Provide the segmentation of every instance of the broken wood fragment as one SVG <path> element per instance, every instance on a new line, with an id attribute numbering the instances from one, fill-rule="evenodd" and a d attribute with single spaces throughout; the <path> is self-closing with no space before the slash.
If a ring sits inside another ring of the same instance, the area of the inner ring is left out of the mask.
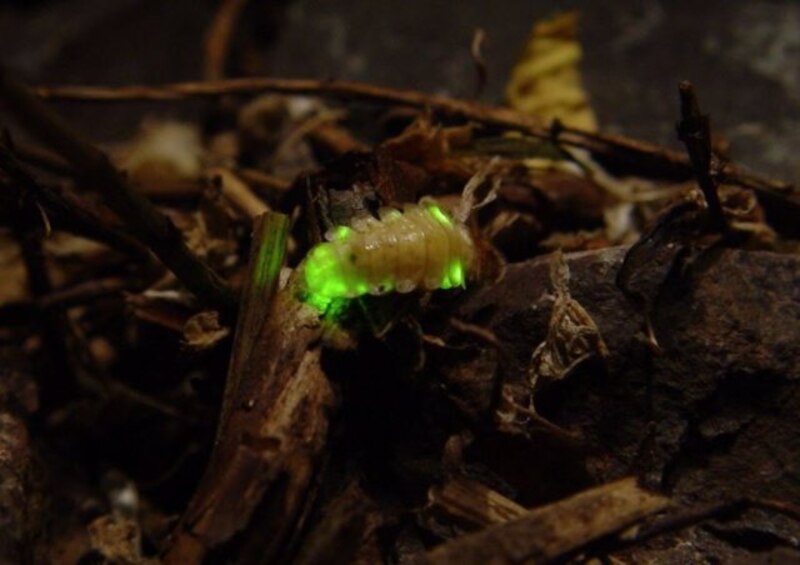
<path id="1" fill-rule="evenodd" d="M 594 488 L 549 505 L 531 510 L 522 516 L 448 542 L 432 550 L 426 556 L 423 562 L 438 565 L 448 564 L 517 563 L 542 563 L 571 554 L 589 543 L 602 537 L 622 530 L 666 508 L 669 503 L 668 499 L 648 492 L 637 486 L 635 479 L 625 479 Z"/>
<path id="2" fill-rule="evenodd" d="M 278 291 L 278 278 L 284 255 L 287 218 L 280 214 L 268 213 L 257 220 L 242 304 L 242 312 L 236 332 L 216 444 L 204 477 L 177 528 L 165 556 L 165 563 L 198 563 L 209 552 L 231 542 L 236 535 L 249 528 L 270 532 L 269 536 L 245 536 L 237 550 L 244 556 L 257 554 L 264 559 L 275 555 L 288 543 L 306 500 L 306 492 L 314 476 L 327 436 L 329 414 L 335 404 L 335 394 L 320 366 L 319 341 L 321 330 L 316 311 L 297 301 L 292 283 Z"/>
<path id="3" fill-rule="evenodd" d="M 440 485 L 432 487 L 429 491 L 429 504 L 432 510 L 441 512 L 453 519 L 472 527 L 486 527 L 494 524 L 498 524 L 522 517 L 528 511 L 523 507 L 479 482 L 463 477 L 456 477 Z"/>

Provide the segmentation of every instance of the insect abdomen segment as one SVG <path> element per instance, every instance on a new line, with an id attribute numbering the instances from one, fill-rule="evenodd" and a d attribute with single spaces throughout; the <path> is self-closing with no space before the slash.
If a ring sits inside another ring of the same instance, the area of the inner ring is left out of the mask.
<path id="1" fill-rule="evenodd" d="M 454 221 L 434 202 L 423 200 L 419 205 L 405 205 L 403 210 L 385 209 L 380 211 L 380 220 L 365 218 L 354 221 L 352 227 L 336 227 L 330 235 L 330 241 L 319 244 L 311 250 L 303 265 L 305 282 L 309 294 L 324 299 L 351 298 L 367 294 L 382 294 L 394 291 L 404 293 L 419 288 L 432 289 L 464 286 L 465 274 L 473 259 L 473 244 L 465 228 Z"/>

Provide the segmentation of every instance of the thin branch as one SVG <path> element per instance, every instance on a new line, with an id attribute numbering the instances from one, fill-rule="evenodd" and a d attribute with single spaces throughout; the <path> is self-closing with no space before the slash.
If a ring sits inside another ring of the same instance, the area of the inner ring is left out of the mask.
<path id="1" fill-rule="evenodd" d="M 736 499 L 700 505 L 681 510 L 656 520 L 650 524 L 639 528 L 635 535 L 617 538 L 609 542 L 614 549 L 609 548 L 608 552 L 617 551 L 624 548 L 639 545 L 646 541 L 665 534 L 678 531 L 714 519 L 732 519 L 751 509 L 757 509 L 783 515 L 795 521 L 800 522 L 800 508 L 790 503 L 778 500 L 744 497 Z"/>
<path id="2" fill-rule="evenodd" d="M 133 292 L 141 290 L 143 286 L 142 281 L 114 277 L 102 279 L 89 280 L 67 288 L 61 289 L 40 297 L 36 304 L 37 308 L 46 309 L 57 307 L 67 308 L 82 305 L 93 300 L 110 296 L 120 296 L 124 292 Z"/>
<path id="3" fill-rule="evenodd" d="M 35 145 L 14 141 L 14 152 L 19 159 L 27 164 L 56 175 L 65 176 L 69 177 L 74 176 L 75 172 L 69 164 L 53 153 Z"/>
<path id="4" fill-rule="evenodd" d="M 309 95 L 346 100 L 363 100 L 377 103 L 428 108 L 440 114 L 459 117 L 499 128 L 521 132 L 542 139 L 552 139 L 553 133 L 550 124 L 507 108 L 466 101 L 408 90 L 401 90 L 355 82 L 300 79 L 261 78 L 240 78 L 221 81 L 172 83 L 158 86 L 135 85 L 118 87 L 72 86 L 39 87 L 34 90 L 41 98 L 88 101 L 165 101 L 207 96 L 214 97 L 229 94 L 249 95 L 267 92 L 300 95 Z M 688 179 L 692 174 L 691 163 L 685 154 L 646 142 L 615 135 L 588 132 L 573 128 L 563 127 L 557 137 L 559 143 L 568 146 L 586 148 L 598 159 L 625 165 L 630 172 Z M 800 205 L 800 199 L 792 194 L 793 186 L 786 182 L 763 178 L 733 165 L 728 165 L 719 172 L 719 181 L 793 198 L 794 203 Z"/>
<path id="5" fill-rule="evenodd" d="M 486 563 L 540 563 L 561 562 L 594 541 L 638 523 L 643 519 L 664 509 L 669 503 L 668 499 L 648 492 L 638 487 L 634 478 L 629 478 L 592 488 L 558 501 L 527 511 L 523 515 L 443 543 L 426 554 L 421 562 L 433 565 L 458 563 L 462 565 Z"/>
<path id="6" fill-rule="evenodd" d="M 0 325 L 16 325 L 22 320 L 28 321 L 39 315 L 44 311 L 55 309 L 67 309 L 79 306 L 83 306 L 97 299 L 115 296 L 120 296 L 125 292 L 139 292 L 144 285 L 141 281 L 137 280 L 114 277 L 110 278 L 89 280 L 70 287 L 56 290 L 32 300 L 25 300 L 13 302 L 6 302 L 0 305 Z"/>
<path id="7" fill-rule="evenodd" d="M 211 183 L 218 184 L 222 191 L 222 193 L 232 205 L 249 218 L 254 218 L 268 211 L 268 207 L 263 200 L 253 193 L 249 185 L 240 178 L 233 171 L 220 167 L 207 170 L 207 175 Z"/>
<path id="8" fill-rule="evenodd" d="M 151 256 L 148 250 L 127 234 L 109 227 L 89 211 L 89 206 L 80 202 L 74 203 L 69 201 L 39 182 L 24 167 L 16 158 L 17 148 L 15 143 L 12 148 L 8 137 L 4 141 L 0 141 L 0 167 L 13 183 L 2 188 L 9 190 L 9 200 L 19 199 L 25 191 L 42 207 L 48 218 L 57 228 L 104 244 L 120 251 L 138 260 L 149 260 Z"/>
<path id="9" fill-rule="evenodd" d="M 693 85 L 688 81 L 682 81 L 679 85 L 679 89 L 681 108 L 681 119 L 677 126 L 678 137 L 685 144 L 698 184 L 704 195 L 708 207 L 709 217 L 714 228 L 720 230 L 724 229 L 726 225 L 725 219 L 717 191 L 717 181 L 711 176 L 712 157 L 710 126 L 709 116 L 701 113 L 697 97 Z"/>
<path id="10" fill-rule="evenodd" d="M 69 162 L 82 176 L 91 187 L 102 188 L 109 205 L 129 226 L 133 233 L 154 252 L 165 265 L 193 292 L 203 301 L 227 312 L 235 309 L 235 300 L 231 291 L 223 280 L 190 251 L 183 239 L 181 232 L 142 195 L 130 187 L 124 177 L 112 164 L 107 156 L 75 132 L 70 125 L 48 107 L 22 84 L 0 71 L 0 97 L 22 125 L 39 138 L 42 142 Z"/>
<path id="11" fill-rule="evenodd" d="M 483 46 L 486 41 L 487 36 L 486 31 L 482 28 L 475 28 L 470 48 L 470 52 L 476 73 L 476 83 L 475 87 L 474 98 L 478 99 L 484 92 L 488 79 L 488 67 L 483 56 Z"/>
<path id="12" fill-rule="evenodd" d="M 230 57 L 231 44 L 237 24 L 248 0 L 221 0 L 217 10 L 207 32 L 204 44 L 204 56 L 205 78 L 212 80 L 224 78 Z"/>
<path id="13" fill-rule="evenodd" d="M 280 193 L 284 193 L 290 189 L 292 185 L 291 181 L 286 180 L 280 177 L 266 173 L 257 169 L 239 169 L 235 171 L 242 179 L 250 184 L 256 189 L 260 191 L 268 191 Z"/>
<path id="14" fill-rule="evenodd" d="M 42 391 L 43 403 L 50 405 L 63 402 L 70 397 L 75 387 L 75 376 L 70 357 L 68 338 L 71 332 L 64 312 L 50 310 L 37 317 L 36 322 L 40 329 L 46 355 L 40 356 L 45 367 Z M 43 238 L 48 229 L 43 224 L 43 216 L 29 193 L 22 193 L 13 214 L 12 229 L 18 242 L 27 274 L 27 283 L 30 293 L 35 300 L 52 292 L 53 286 L 44 251 Z M 0 162 L 0 169 L 7 173 Z"/>

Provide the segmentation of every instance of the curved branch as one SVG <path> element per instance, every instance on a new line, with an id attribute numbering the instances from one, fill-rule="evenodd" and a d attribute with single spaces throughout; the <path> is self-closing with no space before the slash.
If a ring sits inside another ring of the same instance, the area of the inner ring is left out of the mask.
<path id="1" fill-rule="evenodd" d="M 213 97 L 223 95 L 248 95 L 266 92 L 299 95 L 310 95 L 343 100 L 358 100 L 431 109 L 439 114 L 453 116 L 508 130 L 518 131 L 533 137 L 555 139 L 563 145 L 587 149 L 598 159 L 624 166 L 631 173 L 686 179 L 691 178 L 693 173 L 691 163 L 686 155 L 651 143 L 616 135 L 589 132 L 573 128 L 561 127 L 554 129 L 553 125 L 511 109 L 414 91 L 391 88 L 363 83 L 333 80 L 262 78 L 255 77 L 203 82 L 182 82 L 155 86 L 137 85 L 114 87 L 69 85 L 37 88 L 34 92 L 46 99 L 90 101 L 166 101 L 197 97 Z M 761 177 L 732 164 L 727 164 L 718 173 L 720 181 L 790 198 L 800 206 L 800 199 L 789 183 Z"/>

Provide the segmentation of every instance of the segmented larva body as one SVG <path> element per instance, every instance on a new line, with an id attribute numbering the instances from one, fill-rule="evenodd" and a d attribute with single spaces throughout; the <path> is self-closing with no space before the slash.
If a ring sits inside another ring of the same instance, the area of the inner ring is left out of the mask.
<path id="1" fill-rule="evenodd" d="M 352 298 L 367 294 L 406 293 L 420 287 L 429 290 L 464 286 L 466 273 L 474 257 L 473 243 L 465 227 L 443 211 L 436 202 L 430 199 L 424 199 L 418 204 L 404 204 L 402 211 L 392 208 L 384 208 L 379 211 L 380 220 L 371 217 L 355 219 L 350 227 L 339 226 L 325 235 L 328 241 L 315 246 L 309 253 L 303 265 L 306 286 L 310 295 L 319 299 Z"/>

